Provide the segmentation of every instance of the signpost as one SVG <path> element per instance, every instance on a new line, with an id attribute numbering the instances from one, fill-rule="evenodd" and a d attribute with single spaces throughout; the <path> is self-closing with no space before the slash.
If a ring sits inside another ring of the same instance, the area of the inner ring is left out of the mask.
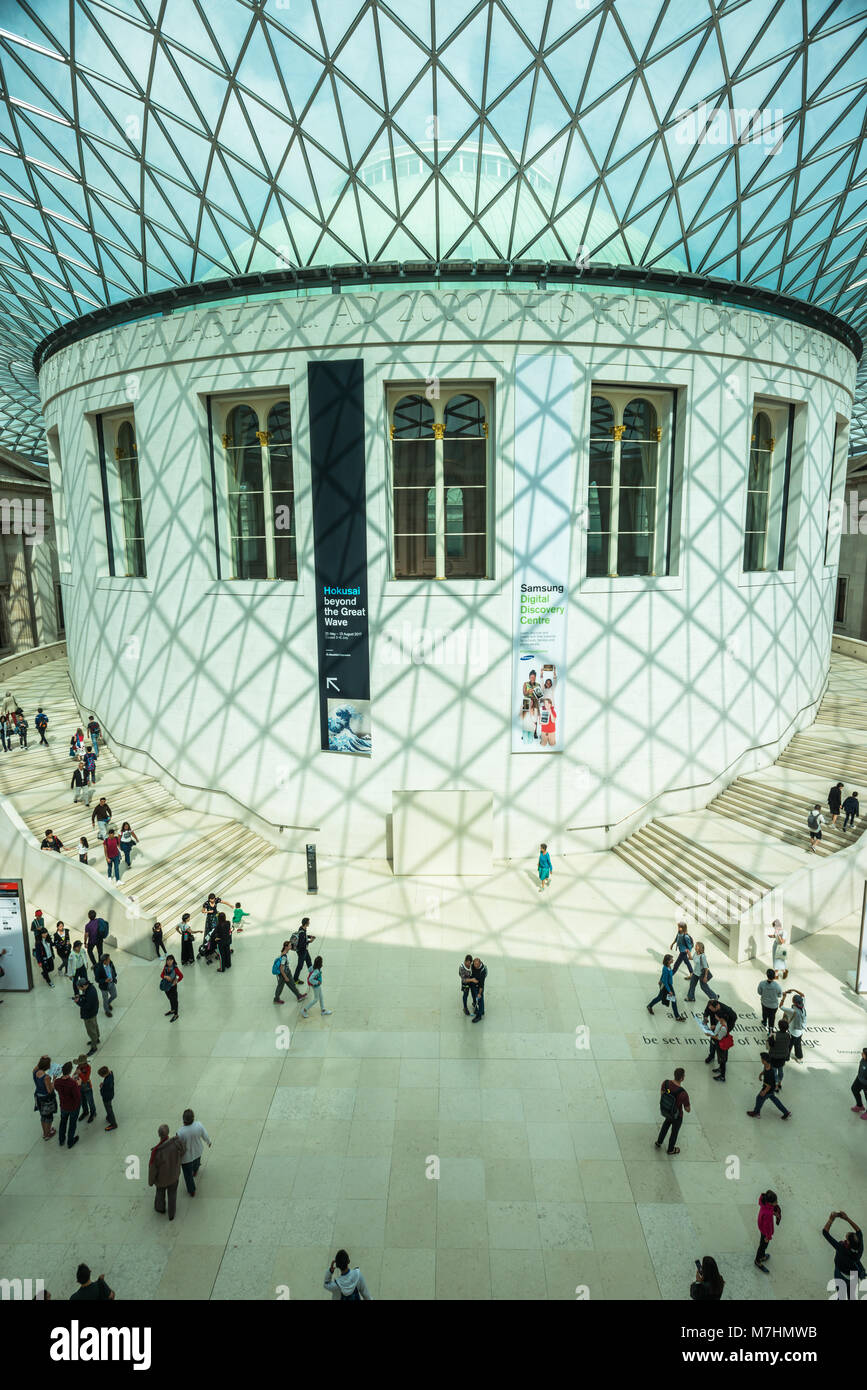
<path id="1" fill-rule="evenodd" d="M 33 988 L 31 950 L 22 880 L 0 880 L 0 951 L 5 952 L 0 959 L 0 965 L 5 972 L 0 988 L 10 991 L 28 991 Z"/>

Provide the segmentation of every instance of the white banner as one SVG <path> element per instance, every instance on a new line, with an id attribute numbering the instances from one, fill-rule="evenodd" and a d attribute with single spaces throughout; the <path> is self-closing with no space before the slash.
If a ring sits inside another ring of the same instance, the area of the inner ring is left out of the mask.
<path id="1" fill-rule="evenodd" d="M 574 363 L 561 354 L 535 356 L 518 356 L 516 375 L 516 417 L 513 592 L 514 650 L 511 699 L 513 714 L 512 751 L 517 752 L 557 752 L 563 747 L 565 674 L 573 462 L 572 408 L 574 384 Z"/>

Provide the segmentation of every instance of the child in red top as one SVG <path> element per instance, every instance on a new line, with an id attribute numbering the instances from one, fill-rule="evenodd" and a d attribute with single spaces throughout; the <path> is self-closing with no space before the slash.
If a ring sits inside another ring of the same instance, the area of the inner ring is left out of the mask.
<path id="1" fill-rule="evenodd" d="M 760 1240 L 754 1264 L 765 1273 L 769 1272 L 766 1267 L 767 1255 L 767 1248 L 774 1234 L 775 1226 L 781 1223 L 781 1209 L 778 1203 L 776 1193 L 769 1189 L 760 1195 L 758 1217 L 757 1222 L 760 1235 Z"/>
<path id="2" fill-rule="evenodd" d="M 540 724 L 540 738 L 542 746 L 554 747 L 556 743 L 555 731 L 556 727 L 556 712 L 553 705 L 553 701 L 549 698 L 544 698 L 541 703 Z"/>

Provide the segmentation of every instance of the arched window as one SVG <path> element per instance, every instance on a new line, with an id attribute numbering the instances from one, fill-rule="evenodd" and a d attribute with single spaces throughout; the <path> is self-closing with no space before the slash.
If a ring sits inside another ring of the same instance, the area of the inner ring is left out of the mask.
<path id="1" fill-rule="evenodd" d="M 744 570 L 749 573 L 766 569 L 768 564 L 768 542 L 771 505 L 771 488 L 774 444 L 771 421 L 767 414 L 761 410 L 755 413 L 751 443 L 748 480 L 744 554 Z"/>
<path id="2" fill-rule="evenodd" d="M 121 498 L 121 513 L 126 571 L 129 576 L 144 577 L 146 573 L 141 491 L 134 424 L 130 419 L 123 419 L 117 428 L 115 454 Z"/>
<path id="3" fill-rule="evenodd" d="M 589 452 L 587 576 L 615 578 L 657 574 L 657 519 L 659 507 L 661 431 L 657 405 L 645 396 L 630 397 L 629 388 L 611 388 L 609 393 L 592 395 Z M 665 573 L 665 556 L 660 560 Z"/>
<path id="4" fill-rule="evenodd" d="M 237 405 L 228 412 L 223 442 L 226 456 L 228 513 L 233 577 L 241 579 L 264 579 L 268 577 L 266 545 L 265 508 L 262 449 L 258 436 L 259 422 L 256 414 L 248 405 Z"/>
<path id="5" fill-rule="evenodd" d="M 393 476 L 394 578 L 457 577 L 485 578 L 488 571 L 488 427 L 486 415 L 487 391 L 445 390 L 441 382 L 432 400 L 419 393 L 398 395 L 391 410 Z"/>
<path id="6" fill-rule="evenodd" d="M 624 410 L 620 459 L 617 570 L 619 576 L 651 574 L 653 566 L 660 442 L 656 411 L 650 401 L 639 397 L 629 402 Z"/>

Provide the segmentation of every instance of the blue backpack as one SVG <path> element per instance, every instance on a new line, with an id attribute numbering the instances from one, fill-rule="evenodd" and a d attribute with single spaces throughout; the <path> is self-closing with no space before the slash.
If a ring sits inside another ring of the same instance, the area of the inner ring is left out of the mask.
<path id="1" fill-rule="evenodd" d="M 281 971 L 282 956 L 277 958 L 276 958 L 272 966 L 272 975 L 279 976 Z"/>

